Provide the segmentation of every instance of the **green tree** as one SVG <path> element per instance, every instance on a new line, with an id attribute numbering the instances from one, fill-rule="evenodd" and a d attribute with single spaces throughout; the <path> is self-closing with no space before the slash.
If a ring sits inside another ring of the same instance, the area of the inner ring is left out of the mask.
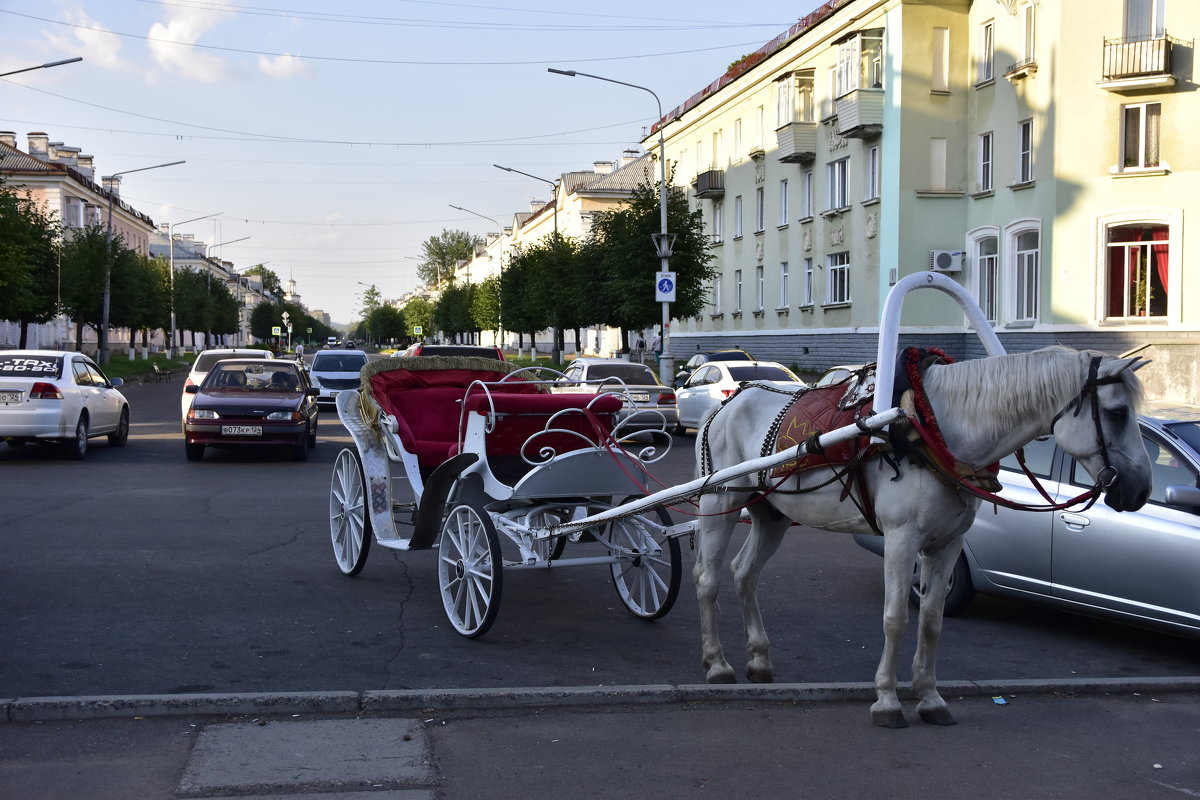
<path id="1" fill-rule="evenodd" d="M 277 275 L 273 271 L 261 264 L 250 267 L 242 272 L 243 275 L 260 277 L 262 283 L 263 291 L 277 298 L 281 298 L 283 293 L 281 283 Z"/>
<path id="2" fill-rule="evenodd" d="M 371 313 L 383 305 L 383 299 L 381 294 L 376 286 L 373 284 L 363 292 L 360 310 L 360 317 L 365 320 L 371 315 Z"/>
<path id="3" fill-rule="evenodd" d="M 434 310 L 434 325 L 448 336 L 454 338 L 472 333 L 475 329 L 471 315 L 471 305 L 474 286 L 469 284 L 461 286 L 450 286 L 443 289 Z"/>
<path id="4" fill-rule="evenodd" d="M 268 301 L 262 301 L 253 308 L 250 315 L 250 327 L 251 335 L 259 339 L 266 340 L 272 338 L 272 327 L 278 324 L 275 305 Z"/>
<path id="5" fill-rule="evenodd" d="M 76 349 L 82 348 L 82 332 L 85 325 L 98 331 L 101 323 L 105 267 L 112 254 L 124 245 L 120 233 L 114 236 L 110 246 L 106 245 L 106 232 L 102 226 L 92 225 L 85 228 L 75 230 L 62 248 L 61 265 L 61 294 L 62 310 L 76 322 Z"/>
<path id="6" fill-rule="evenodd" d="M 551 318 L 548 309 L 537 300 L 537 287 L 545 262 L 549 255 L 549 249 L 538 245 L 522 248 L 515 253 L 506 267 L 501 278 L 500 296 L 505 326 L 510 330 L 518 332 L 522 338 L 518 345 L 523 347 L 523 335 L 529 333 L 532 342 L 537 332 L 549 327 Z"/>
<path id="7" fill-rule="evenodd" d="M 436 285 L 440 286 L 453 281 L 456 264 L 460 261 L 472 259 L 475 249 L 483 240 L 479 237 L 465 231 L 444 229 L 441 233 L 426 240 L 422 246 L 421 261 L 417 268 L 418 276 L 428 285 Z"/>
<path id="8" fill-rule="evenodd" d="M 47 321 L 57 312 L 59 239 L 58 226 L 52 216 L 44 213 L 38 204 L 0 183 L 0 318 L 20 322 L 20 348 L 27 345 L 28 325 Z"/>
<path id="9" fill-rule="evenodd" d="M 408 301 L 402 309 L 407 327 L 406 335 L 414 335 L 413 330 L 419 326 L 423 332 L 421 336 L 429 335 L 432 331 L 434 326 L 434 305 L 427 298 L 417 297 Z"/>
<path id="10" fill-rule="evenodd" d="M 405 325 L 406 319 L 403 311 L 390 305 L 380 305 L 369 314 L 363 323 L 370 337 L 379 342 L 389 342 L 405 338 L 407 334 Z"/>
<path id="11" fill-rule="evenodd" d="M 502 321 L 501 317 L 500 294 L 500 280 L 498 276 L 493 275 L 476 285 L 470 310 L 473 326 L 476 330 L 488 330 L 498 335 Z"/>
<path id="12" fill-rule="evenodd" d="M 657 186 L 642 184 L 634 190 L 629 204 L 617 210 L 599 213 L 582 253 L 583 269 L 593 276 L 594 292 L 600 299 L 603 322 L 626 331 L 648 327 L 661 321 L 661 304 L 654 300 L 653 279 L 661 265 L 651 236 L 660 232 L 659 199 Z M 668 231 L 676 236 L 669 268 L 676 273 L 676 300 L 670 308 L 675 318 L 695 317 L 701 313 L 707 300 L 708 285 L 718 272 L 710 263 L 714 258 L 704 231 L 702 212 L 689 210 L 684 192 L 674 188 L 668 194 Z"/>

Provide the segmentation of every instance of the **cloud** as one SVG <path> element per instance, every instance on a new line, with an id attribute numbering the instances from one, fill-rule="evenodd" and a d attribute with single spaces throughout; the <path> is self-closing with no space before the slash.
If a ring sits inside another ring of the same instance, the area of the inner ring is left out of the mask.
<path id="1" fill-rule="evenodd" d="M 198 41 L 202 35 L 217 25 L 227 15 L 221 9 L 177 7 L 170 9 L 166 21 L 153 24 L 148 33 L 151 40 L 148 45 L 151 55 L 158 66 L 165 71 L 193 80 L 210 83 L 219 81 L 229 76 L 232 70 L 221 57 L 189 46 Z"/>
<path id="2" fill-rule="evenodd" d="M 69 57 L 80 55 L 90 67 L 97 67 L 113 70 L 130 70 L 133 66 L 120 58 L 122 43 L 120 37 L 109 32 L 109 29 L 90 17 L 79 7 L 66 9 L 62 14 L 64 21 L 81 27 L 65 29 L 65 32 L 48 32 L 44 34 L 53 52 Z"/>
<path id="3" fill-rule="evenodd" d="M 285 53 L 274 58 L 259 55 L 258 60 L 259 69 L 270 78 L 279 79 L 287 79 L 309 75 L 312 71 L 309 64 L 299 57 Z"/>

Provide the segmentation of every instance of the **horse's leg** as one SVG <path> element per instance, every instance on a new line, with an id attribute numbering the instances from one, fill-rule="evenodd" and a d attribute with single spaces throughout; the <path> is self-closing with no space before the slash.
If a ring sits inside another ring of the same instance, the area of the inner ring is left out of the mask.
<path id="1" fill-rule="evenodd" d="M 922 554 L 922 594 L 918 622 L 918 640 L 913 662 L 913 689 L 919 700 L 917 711 L 923 722 L 940 725 L 953 725 L 956 721 L 937 690 L 936 669 L 937 646 L 943 623 L 944 604 L 950 576 L 954 565 L 962 550 L 962 537 L 956 537 L 939 551 Z"/>
<path id="2" fill-rule="evenodd" d="M 692 574 L 697 594 L 700 614 L 702 654 L 707 683 L 736 683 L 736 673 L 725 658 L 719 637 L 718 624 L 719 613 L 717 603 L 720 579 L 720 567 L 726 557 L 736 516 L 731 519 L 723 516 L 711 517 L 701 516 L 697 526 L 698 542 Z M 699 504 L 701 514 L 717 514 L 729 510 L 728 495 L 703 495 Z"/>
<path id="3" fill-rule="evenodd" d="M 907 726 L 896 690 L 896 671 L 899 649 L 908 624 L 907 594 L 911 580 L 913 566 L 919 546 L 917 529 L 912 525 L 886 530 L 884 561 L 884 602 L 883 625 L 885 637 L 883 652 L 875 677 L 876 701 L 871 708 L 872 721 L 881 727 L 902 728 Z"/>
<path id="4" fill-rule="evenodd" d="M 773 681 L 773 667 L 770 657 L 770 641 L 764 627 L 757 598 L 757 586 L 762 568 L 779 547 L 791 522 L 787 517 L 772 519 L 770 510 L 762 502 L 750 507 L 752 521 L 751 530 L 743 546 L 733 560 L 732 569 L 736 588 L 741 602 L 747 639 L 747 676 L 750 681 L 760 683 L 769 683 Z"/>

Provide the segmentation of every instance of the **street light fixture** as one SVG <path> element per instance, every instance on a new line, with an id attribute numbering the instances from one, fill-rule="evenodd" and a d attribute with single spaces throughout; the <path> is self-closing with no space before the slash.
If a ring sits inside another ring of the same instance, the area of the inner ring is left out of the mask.
<path id="1" fill-rule="evenodd" d="M 108 205 L 106 237 L 104 281 L 102 299 L 102 315 L 98 346 L 98 360 L 101 365 L 107 365 L 109 358 L 108 340 L 112 260 L 111 255 L 112 227 L 112 217 L 115 191 L 111 182 L 108 191 Z M 109 181 L 122 175 L 182 164 L 187 161 L 181 160 L 152 166 L 113 173 L 104 179 Z"/>
<path id="2" fill-rule="evenodd" d="M 661 101 L 656 93 L 647 87 L 597 75 L 571 70 L 548 68 L 548 72 L 569 77 L 585 77 L 638 89 L 652 95 L 657 103 L 659 126 L 660 195 L 660 233 L 654 237 L 657 253 L 660 259 L 660 271 L 665 272 L 669 271 L 669 260 L 672 253 L 673 238 L 668 234 L 667 215 L 667 183 L 666 172 L 665 139 L 661 122 L 663 118 Z M 664 384 L 670 386 L 673 381 L 674 362 L 669 347 L 669 331 L 670 321 L 669 302 L 662 301 L 662 330 L 661 339 L 662 349 L 659 367 L 660 378 Z"/>
<path id="3" fill-rule="evenodd" d="M 0 73 L 0 77 L 4 77 L 33 70 L 49 68 L 82 61 L 83 57 L 76 57 L 68 59 L 46 63 L 39 65 L 11 71 L 10 72 Z"/>
<path id="4" fill-rule="evenodd" d="M 175 244 L 173 236 L 173 230 L 176 225 L 181 225 L 218 216 L 224 212 L 216 212 L 168 225 L 169 265 L 170 287 L 170 310 L 171 338 L 168 350 L 168 357 L 172 359 L 175 357 L 175 344 L 177 336 L 176 323 L 175 292 L 174 279 L 175 275 L 174 260 Z"/>

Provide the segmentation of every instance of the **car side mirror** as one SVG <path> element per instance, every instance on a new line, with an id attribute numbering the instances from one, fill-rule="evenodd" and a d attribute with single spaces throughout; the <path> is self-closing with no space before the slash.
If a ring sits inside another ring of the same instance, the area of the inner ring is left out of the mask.
<path id="1" fill-rule="evenodd" d="M 320 390 L 316 388 L 310 388 L 305 391 L 305 395 L 315 397 L 320 395 Z"/>
<path id="2" fill-rule="evenodd" d="M 118 388 L 124 384 L 124 379 L 117 377 L 108 379 L 108 384 L 110 388 Z"/>
<path id="3" fill-rule="evenodd" d="M 199 387 L 196 385 L 189 385 L 184 388 L 185 393 L 194 394 L 198 393 Z"/>
<path id="4" fill-rule="evenodd" d="M 1167 505 L 1174 506 L 1196 508 L 1200 508 L 1200 488 L 1183 485 L 1170 485 L 1165 488 L 1164 493 L 1164 500 Z"/>

